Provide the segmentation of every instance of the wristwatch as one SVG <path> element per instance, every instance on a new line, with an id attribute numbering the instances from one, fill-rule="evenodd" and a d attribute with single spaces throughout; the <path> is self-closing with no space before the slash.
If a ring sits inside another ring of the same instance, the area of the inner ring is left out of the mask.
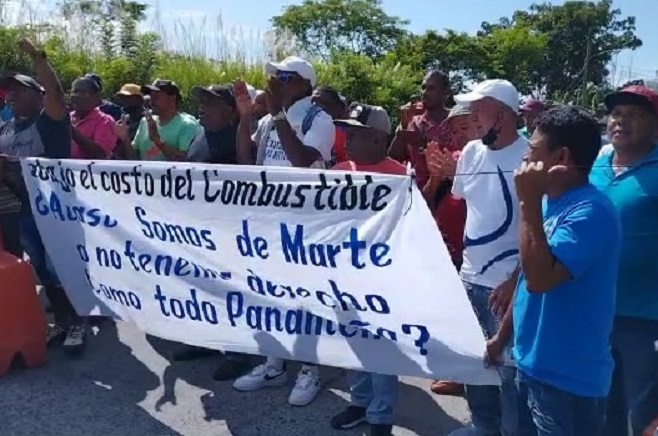
<path id="1" fill-rule="evenodd" d="M 282 110 L 280 111 L 272 117 L 273 121 L 282 121 L 287 119 L 285 112 Z"/>

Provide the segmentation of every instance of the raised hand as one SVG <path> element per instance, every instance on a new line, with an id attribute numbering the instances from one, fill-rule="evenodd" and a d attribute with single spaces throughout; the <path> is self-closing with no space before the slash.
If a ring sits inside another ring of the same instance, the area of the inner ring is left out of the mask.
<path id="1" fill-rule="evenodd" d="M 25 38 L 21 38 L 18 42 L 18 46 L 20 50 L 26 54 L 31 57 L 35 57 L 39 52 L 39 50 L 29 38 L 23 37 Z"/>
<path id="2" fill-rule="evenodd" d="M 161 139 L 159 134 L 158 127 L 156 122 L 153 118 L 150 111 L 146 110 L 144 114 L 147 123 L 149 135 L 149 139 L 157 146 L 161 143 Z"/>
<path id="3" fill-rule="evenodd" d="M 433 141 L 427 145 L 425 152 L 426 160 L 429 172 L 431 176 L 441 178 L 452 178 L 455 174 L 457 161 L 451 152 L 446 149 L 441 149 L 439 144 Z"/>
<path id="4" fill-rule="evenodd" d="M 402 128 L 406 129 L 408 125 L 411 121 L 414 116 L 422 114 L 424 110 L 422 103 L 418 102 L 414 103 L 410 102 L 400 107 L 400 116 Z"/>
<path id="5" fill-rule="evenodd" d="M 242 79 L 238 79 L 233 82 L 233 87 L 237 110 L 241 118 L 246 119 L 250 119 L 252 115 L 253 107 L 251 98 L 248 91 L 246 83 Z"/>
<path id="6" fill-rule="evenodd" d="M 548 169 L 542 160 L 538 162 L 523 162 L 519 168 L 514 173 L 514 178 L 517 194 L 519 201 L 540 201 L 546 192 L 549 182 L 550 177 L 565 171 L 567 167 L 563 165 L 556 165 Z"/>
<path id="7" fill-rule="evenodd" d="M 268 80 L 266 91 L 266 102 L 268 110 L 271 115 L 275 115 L 279 113 L 283 107 L 283 103 L 282 84 L 280 79 L 275 76 L 271 76 Z"/>
<path id="8" fill-rule="evenodd" d="M 128 121 L 129 117 L 127 114 L 123 114 L 118 122 L 117 121 L 113 127 L 113 132 L 119 139 L 123 141 L 127 140 L 129 136 Z"/>

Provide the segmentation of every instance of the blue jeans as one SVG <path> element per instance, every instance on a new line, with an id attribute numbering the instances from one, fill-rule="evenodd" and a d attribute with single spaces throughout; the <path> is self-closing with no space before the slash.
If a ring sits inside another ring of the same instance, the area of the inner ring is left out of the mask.
<path id="1" fill-rule="evenodd" d="M 516 381 L 516 368 L 511 366 L 503 366 L 498 368 L 501 379 L 501 387 L 493 386 L 483 386 L 467 385 L 465 395 L 471 414 L 471 419 L 474 427 L 483 435 L 498 435 L 509 436 L 522 435 L 518 430 L 518 403 Z M 495 335 L 502 321 L 489 308 L 488 300 L 493 289 L 467 282 L 463 282 L 469 299 L 482 329 L 487 339 Z"/>
<path id="2" fill-rule="evenodd" d="M 361 407 L 366 409 L 366 418 L 369 424 L 393 425 L 394 421 L 394 408 L 397 401 L 398 389 L 398 377 L 393 375 L 388 375 L 355 371 L 348 371 L 347 377 L 351 393 L 351 402 L 353 406 Z"/>
<path id="3" fill-rule="evenodd" d="M 543 383 L 526 375 L 522 371 L 518 371 L 518 388 L 519 402 L 528 404 L 519 414 L 519 434 L 526 436 L 598 436 L 603 434 L 606 416 L 606 397 L 599 398 L 578 396 Z M 619 436 L 624 436 L 621 432 Z"/>
<path id="4" fill-rule="evenodd" d="M 56 324 L 63 328 L 67 328 L 73 325 L 79 325 L 83 321 L 78 315 L 66 293 L 62 287 L 42 240 L 33 215 L 29 212 L 22 212 L 20 219 L 20 230 L 21 242 L 40 281 L 45 290 L 46 295 L 51 304 L 51 308 Z"/>
<path id="5" fill-rule="evenodd" d="M 628 426 L 629 417 L 634 436 L 640 436 L 644 428 L 650 424 L 652 420 L 658 417 L 658 352 L 656 352 L 654 343 L 658 340 L 658 320 L 646 320 L 624 317 L 616 317 L 612 335 L 613 355 L 615 359 L 615 370 L 613 374 L 612 386 L 608 400 L 608 414 L 606 426 L 606 435 L 611 436 L 626 434 Z"/>
<path id="6" fill-rule="evenodd" d="M 23 250 L 20 239 L 20 215 L 17 213 L 11 213 L 7 214 L 0 214 L 0 238 L 2 241 L 2 247 L 6 251 L 21 259 L 23 258 Z"/>
<path id="7" fill-rule="evenodd" d="M 20 236 L 21 242 L 40 281 L 43 287 L 61 286 L 54 268 L 42 240 L 34 218 L 31 212 L 22 212 L 20 218 Z"/>

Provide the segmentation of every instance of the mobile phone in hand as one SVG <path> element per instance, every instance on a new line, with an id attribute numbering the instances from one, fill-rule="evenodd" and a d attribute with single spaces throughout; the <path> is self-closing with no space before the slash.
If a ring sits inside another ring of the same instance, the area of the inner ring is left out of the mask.
<path id="1" fill-rule="evenodd" d="M 424 139 L 422 134 L 418 131 L 405 130 L 401 130 L 397 132 L 397 134 L 401 141 L 410 146 L 417 148 L 426 148 L 427 143 Z"/>

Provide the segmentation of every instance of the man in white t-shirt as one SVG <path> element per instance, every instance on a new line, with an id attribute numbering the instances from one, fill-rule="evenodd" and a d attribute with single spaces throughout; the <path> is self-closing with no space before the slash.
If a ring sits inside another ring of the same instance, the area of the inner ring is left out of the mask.
<path id="1" fill-rule="evenodd" d="M 298 57 L 291 56 L 278 63 L 269 62 L 266 66 L 266 72 L 270 76 L 266 91 L 267 106 L 269 114 L 260 120 L 256 132 L 251 135 L 251 125 L 253 106 L 245 83 L 237 80 L 234 87 L 237 106 L 240 116 L 237 139 L 237 155 L 239 164 L 287 167 L 315 167 L 324 168 L 331 157 L 335 134 L 335 127 L 331 117 L 311 102 L 313 89 L 316 84 L 316 73 L 312 65 L 307 61 Z M 288 378 L 284 359 L 268 357 L 265 363 L 253 369 L 251 373 L 237 379 L 234 383 L 234 388 L 241 391 L 253 391 L 266 387 L 286 385 Z M 297 377 L 295 385 L 289 397 L 289 404 L 296 406 L 305 406 L 315 398 L 321 387 L 318 366 L 304 363 Z"/>
<path id="2" fill-rule="evenodd" d="M 519 96 L 515 87 L 506 80 L 487 80 L 476 85 L 471 93 L 455 96 L 457 104 L 471 104 L 472 118 L 481 139 L 467 144 L 457 160 L 452 191 L 455 196 L 465 199 L 467 210 L 465 227 L 463 263 L 460 273 L 468 296 L 488 340 L 486 361 L 498 365 L 503 387 L 487 386 L 466 386 L 466 398 L 471 411 L 473 426 L 456 431 L 453 435 L 516 435 L 517 408 L 515 381 L 516 370 L 507 357 L 511 331 L 501 331 L 502 318 L 508 307 L 516 280 L 519 255 L 518 227 L 519 223 L 518 204 L 512 172 L 521 164 L 529 143 L 517 133 L 517 115 L 519 108 Z"/>
<path id="3" fill-rule="evenodd" d="M 252 108 L 245 105 L 240 111 L 241 124 L 239 128 L 237 145 L 238 159 L 241 164 L 272 166 L 301 167 L 324 167 L 324 163 L 330 160 L 335 134 L 335 129 L 332 118 L 312 102 L 312 94 L 316 81 L 316 74 L 313 66 L 307 61 L 298 57 L 291 56 L 278 63 L 269 62 L 266 66 L 266 72 L 270 75 L 266 91 L 266 97 L 269 114 L 260 120 L 257 131 L 252 135 L 247 125 L 243 125 L 242 120 L 250 120 Z M 241 85 L 237 84 L 236 95 L 241 94 Z"/>

